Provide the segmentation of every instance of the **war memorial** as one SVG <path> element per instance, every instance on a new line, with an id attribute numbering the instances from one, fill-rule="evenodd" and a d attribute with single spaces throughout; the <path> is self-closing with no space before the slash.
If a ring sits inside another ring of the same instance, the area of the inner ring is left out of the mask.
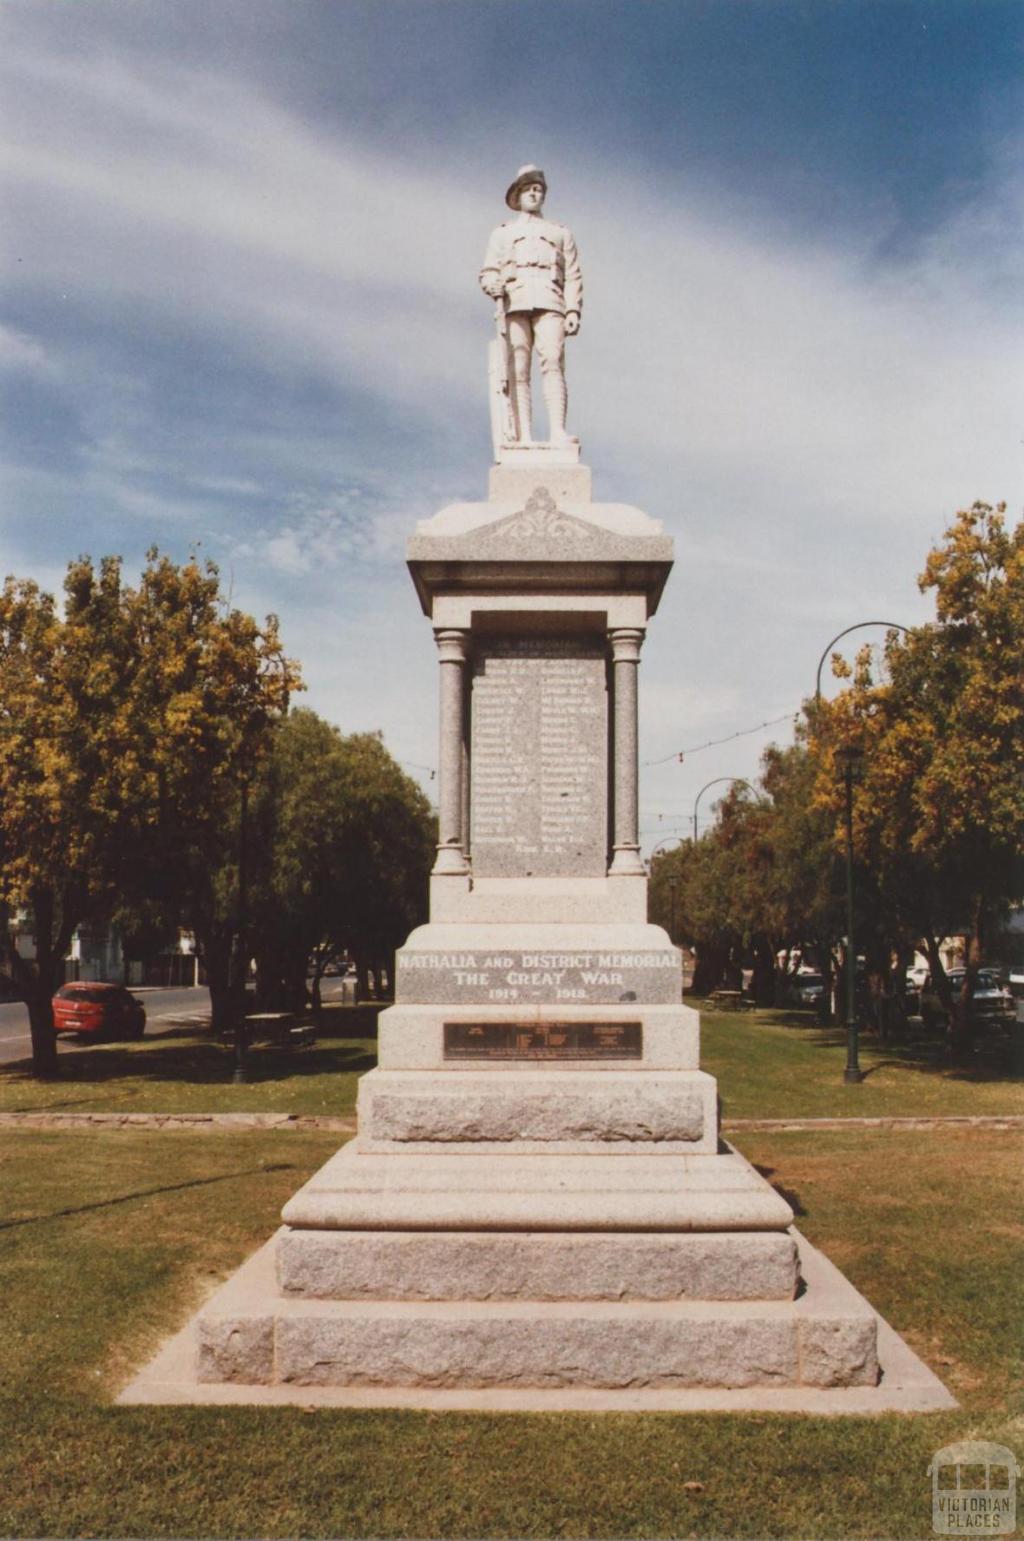
<path id="1" fill-rule="evenodd" d="M 285 1206 L 281 1227 L 122 1394 L 122 1400 L 487 1408 L 719 1408 L 862 1412 L 954 1406 L 940 1384 L 833 1266 L 797 1234 L 788 1202 L 720 1137 L 715 1080 L 700 1068 L 699 1014 L 682 1003 L 681 957 L 664 930 L 647 922 L 647 881 L 638 838 L 638 674 L 643 644 L 673 565 L 673 544 L 658 522 L 633 506 L 596 501 L 578 441 L 566 432 L 565 342 L 579 330 L 583 284 L 572 234 L 543 215 L 547 181 L 538 167 L 524 167 L 506 194 L 513 217 L 493 232 L 480 282 L 497 311 L 489 381 L 494 451 L 486 499 L 450 505 L 414 529 L 406 553 L 416 596 L 433 632 L 439 669 L 439 840 L 427 923 L 412 933 L 397 957 L 395 1004 L 379 1017 L 379 1065 L 360 1081 L 357 1134 Z M 531 365 L 538 362 L 549 433 L 532 438 Z"/>

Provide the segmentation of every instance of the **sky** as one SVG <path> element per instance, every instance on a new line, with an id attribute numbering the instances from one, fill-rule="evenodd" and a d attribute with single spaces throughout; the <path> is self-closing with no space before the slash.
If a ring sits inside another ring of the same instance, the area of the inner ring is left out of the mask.
<path id="1" fill-rule="evenodd" d="M 641 506 L 675 539 L 676 566 L 646 641 L 641 672 L 641 829 L 646 850 L 687 833 L 700 788 L 722 776 L 754 780 L 767 743 L 787 743 L 826 644 L 845 627 L 877 618 L 915 625 L 933 613 L 915 580 L 957 509 L 981 498 L 1021 515 L 1024 359 L 1021 268 L 1024 180 L 1024 7 L 1016 0 L 156 0 L 0 0 L 0 381 L 3 393 L 0 569 L 57 591 L 71 558 L 119 552 L 134 579 L 152 545 L 183 562 L 193 550 L 217 563 L 232 603 L 259 616 L 274 612 L 309 687 L 300 700 L 348 732 L 380 728 L 391 751 L 436 797 L 436 653 L 403 562 L 412 527 L 449 503 L 484 498 L 491 455 L 485 382 L 491 311 L 476 276 L 508 182 L 525 162 L 546 168 L 549 213 L 572 228 L 581 252 L 585 292 L 582 333 L 568 344 L 569 423 L 594 474 L 594 499 Z M 700 828 L 712 820 L 720 782 L 700 797 Z"/>

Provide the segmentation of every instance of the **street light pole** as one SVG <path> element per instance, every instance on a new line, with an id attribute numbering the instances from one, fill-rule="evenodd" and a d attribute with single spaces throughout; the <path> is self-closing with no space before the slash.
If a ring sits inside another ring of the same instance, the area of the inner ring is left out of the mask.
<path id="1" fill-rule="evenodd" d="M 234 966 L 232 970 L 232 1005 L 234 1013 L 234 1062 L 232 1080 L 234 1084 L 245 1084 L 248 1080 L 247 1060 L 246 983 L 249 962 L 245 943 L 248 927 L 247 907 L 248 903 L 248 780 L 244 778 L 241 789 L 239 839 L 238 889 L 238 935 L 235 946 Z"/>
<path id="2" fill-rule="evenodd" d="M 864 1076 L 859 1066 L 858 1047 L 858 1021 L 856 1003 L 856 952 L 854 936 L 853 831 L 853 779 L 855 763 L 859 761 L 863 752 L 859 748 L 851 746 L 837 751 L 837 757 L 842 763 L 845 789 L 847 944 L 846 969 L 846 1010 L 847 1060 L 844 1072 L 844 1082 L 851 1084 L 862 1083 Z"/>
<path id="3" fill-rule="evenodd" d="M 729 782 L 746 786 L 756 796 L 756 790 L 745 778 L 726 776 L 722 776 L 711 780 L 703 786 L 696 795 L 693 813 L 693 840 L 696 845 L 698 837 L 698 813 L 699 803 L 703 793 L 713 786 L 720 783 Z"/>
<path id="4" fill-rule="evenodd" d="M 898 631 L 906 635 L 910 629 L 899 623 L 878 620 L 857 623 L 843 630 L 831 640 L 823 651 L 818 663 L 816 674 L 815 702 L 820 704 L 821 696 L 821 672 L 827 656 L 836 643 L 844 637 L 857 630 L 872 627 L 882 626 L 890 630 Z"/>

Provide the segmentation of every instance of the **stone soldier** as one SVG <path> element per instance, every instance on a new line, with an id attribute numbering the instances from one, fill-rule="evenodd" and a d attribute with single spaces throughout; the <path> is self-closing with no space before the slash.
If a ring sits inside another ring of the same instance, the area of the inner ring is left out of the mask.
<path id="1" fill-rule="evenodd" d="M 531 444 L 531 368 L 533 347 L 539 355 L 544 398 L 549 420 L 549 437 L 552 444 L 578 443 L 565 430 L 567 398 L 564 367 L 564 341 L 579 331 L 582 296 L 582 279 L 575 241 L 568 228 L 541 216 L 547 185 L 543 170 L 530 164 L 520 169 L 506 193 L 506 203 L 519 217 L 498 226 L 491 235 L 479 281 L 486 295 L 503 302 L 507 313 L 508 343 L 513 358 L 519 443 Z"/>

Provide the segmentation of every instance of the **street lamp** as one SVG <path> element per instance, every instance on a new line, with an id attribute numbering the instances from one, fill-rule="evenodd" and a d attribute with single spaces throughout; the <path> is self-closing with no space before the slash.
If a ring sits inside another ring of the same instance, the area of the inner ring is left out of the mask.
<path id="1" fill-rule="evenodd" d="M 846 984 L 847 1063 L 844 1072 L 844 1082 L 851 1084 L 861 1083 L 864 1078 L 858 1059 L 858 1022 L 856 1004 L 856 952 L 854 938 L 853 835 L 853 779 L 855 770 L 863 759 L 863 748 L 852 744 L 836 749 L 836 759 L 842 769 L 845 786 L 846 873 L 847 927 Z"/>
<path id="2" fill-rule="evenodd" d="M 898 631 L 904 634 L 908 634 L 909 629 L 899 623 L 878 620 L 857 623 L 843 630 L 831 640 L 823 651 L 818 663 L 816 674 L 815 703 L 819 703 L 821 698 L 821 672 L 825 661 L 830 651 L 841 638 L 856 630 L 870 627 L 883 626 L 890 630 Z"/>
<path id="3" fill-rule="evenodd" d="M 698 813 L 699 803 L 703 793 L 713 786 L 725 782 L 729 782 L 745 786 L 756 796 L 756 789 L 747 781 L 743 778 L 728 776 L 721 776 L 713 779 L 704 785 L 698 792 L 696 796 L 693 813 L 693 839 L 695 844 L 698 838 Z"/>

